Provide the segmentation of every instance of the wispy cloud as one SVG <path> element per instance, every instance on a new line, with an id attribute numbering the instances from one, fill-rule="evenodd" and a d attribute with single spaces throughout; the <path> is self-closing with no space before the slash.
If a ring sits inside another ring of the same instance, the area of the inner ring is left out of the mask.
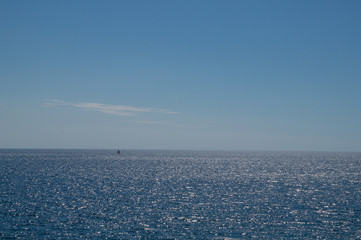
<path id="1" fill-rule="evenodd" d="M 133 121 L 125 121 L 128 122 L 132 123 L 147 124 L 169 124 L 168 122 L 162 121 L 148 121 L 140 120 L 137 120 Z"/>
<path id="2" fill-rule="evenodd" d="M 105 113 L 110 114 L 121 116 L 133 116 L 137 113 L 159 113 L 172 114 L 176 114 L 179 112 L 174 112 L 163 109 L 155 108 L 135 107 L 131 106 L 119 105 L 113 105 L 97 103 L 87 102 L 81 103 L 77 103 L 67 102 L 59 100 L 53 100 L 46 103 L 44 104 L 47 106 L 70 106 L 84 109 L 89 110 L 97 111 Z"/>
<path id="3" fill-rule="evenodd" d="M 157 121 L 141 120 L 126 120 L 126 122 L 138 124 L 153 125 L 163 125 L 174 126 L 176 127 L 183 126 L 177 123 L 165 121 Z"/>

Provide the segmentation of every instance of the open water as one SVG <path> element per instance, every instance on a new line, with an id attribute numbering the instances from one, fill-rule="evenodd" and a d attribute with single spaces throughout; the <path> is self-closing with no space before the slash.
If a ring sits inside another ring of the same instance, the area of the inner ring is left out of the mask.
<path id="1" fill-rule="evenodd" d="M 301 152 L 238 152 L 152 151 L 124 150 L 118 155 L 116 151 L 104 150 L 0 150 L 0 239 L 7 239 L 269 239 L 361 239 L 361 153 Z"/>

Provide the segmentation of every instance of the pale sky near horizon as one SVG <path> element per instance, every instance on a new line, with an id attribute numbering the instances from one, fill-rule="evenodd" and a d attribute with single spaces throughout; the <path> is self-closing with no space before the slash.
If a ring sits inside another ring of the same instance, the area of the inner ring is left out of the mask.
<path id="1" fill-rule="evenodd" d="M 361 151 L 361 0 L 301 0 L 215 1 L 211 0 L 129 1 L 48 1 L 2 0 L 0 7 L 0 148 L 69 148 L 247 150 Z"/>

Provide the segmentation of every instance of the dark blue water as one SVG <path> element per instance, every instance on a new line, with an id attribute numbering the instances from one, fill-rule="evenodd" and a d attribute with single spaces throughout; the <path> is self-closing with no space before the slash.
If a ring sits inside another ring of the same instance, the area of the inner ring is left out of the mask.
<path id="1" fill-rule="evenodd" d="M 120 156 L 114 151 L 74 150 L 0 150 L 0 239 L 207 239 L 361 239 L 361 153 L 235 152 L 157 151 L 121 151 Z"/>

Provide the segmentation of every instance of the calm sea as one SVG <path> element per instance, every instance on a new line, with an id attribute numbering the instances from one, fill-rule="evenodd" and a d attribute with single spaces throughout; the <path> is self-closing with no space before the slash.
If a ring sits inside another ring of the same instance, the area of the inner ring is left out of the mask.
<path id="1" fill-rule="evenodd" d="M 114 151 L 105 150 L 0 150 L 0 239 L 7 239 L 269 239 L 361 239 L 361 153 L 301 152 L 246 152 L 150 151 L 126 150 L 118 154 Z"/>

